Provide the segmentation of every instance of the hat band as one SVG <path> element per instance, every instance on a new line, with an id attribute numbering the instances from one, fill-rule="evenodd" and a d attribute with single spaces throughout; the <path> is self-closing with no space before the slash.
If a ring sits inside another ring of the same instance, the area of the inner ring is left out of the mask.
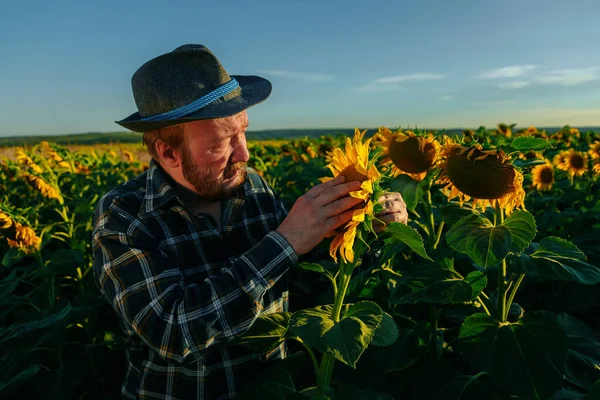
<path id="1" fill-rule="evenodd" d="M 210 104 L 239 87 L 237 79 L 231 78 L 231 80 L 193 102 L 168 112 L 163 113 L 140 119 L 143 121 L 159 121 L 175 119 L 182 117 L 198 110 Z"/>

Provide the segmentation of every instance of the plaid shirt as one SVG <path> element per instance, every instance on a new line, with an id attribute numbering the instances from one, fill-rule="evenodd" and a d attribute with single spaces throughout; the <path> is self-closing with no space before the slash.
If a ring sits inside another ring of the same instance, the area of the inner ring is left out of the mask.
<path id="1" fill-rule="evenodd" d="M 299 260 L 288 241 L 274 231 L 286 216 L 285 208 L 270 186 L 253 170 L 248 168 L 247 180 L 238 195 L 223 203 L 222 233 L 218 231 L 211 216 L 207 214 L 196 215 L 183 205 L 164 170 L 152 159 L 148 171 L 107 193 L 96 206 L 92 239 L 94 277 L 102 294 L 116 311 L 127 340 L 127 372 L 122 388 L 122 397 L 145 399 L 229 399 L 267 364 L 264 360 L 285 357 L 285 346 L 281 346 L 266 356 L 255 355 L 251 350 L 227 343 L 247 330 L 260 314 L 288 311 L 288 278 L 285 272 Z"/>

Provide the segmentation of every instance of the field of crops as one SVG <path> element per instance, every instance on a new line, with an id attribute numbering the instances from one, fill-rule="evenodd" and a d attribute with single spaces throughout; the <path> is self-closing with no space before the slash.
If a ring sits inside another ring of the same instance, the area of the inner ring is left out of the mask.
<path id="1" fill-rule="evenodd" d="M 600 400 L 600 133 L 567 127 L 553 133 L 499 124 L 498 128 L 464 132 L 449 136 L 442 131 L 414 131 L 384 128 L 347 138 L 327 136 L 316 139 L 250 143 L 251 165 L 277 190 L 288 208 L 313 185 L 340 174 L 364 181 L 362 189 L 355 194 L 365 200 L 349 224 L 324 241 L 309 262 L 300 262 L 290 298 L 291 312 L 262 316 L 237 343 L 265 353 L 285 340 L 291 353 L 238 395 L 241 399 L 446 400 L 517 399 Z M 112 307 L 101 297 L 92 276 L 91 240 L 93 208 L 104 193 L 146 170 L 149 161 L 140 145 L 64 147 L 44 141 L 32 147 L 3 149 L 0 158 L 0 399 L 117 399 L 125 369 L 124 340 Z M 393 223 L 378 235 L 371 229 L 381 205 L 375 202 L 387 190 L 401 192 L 409 210 L 409 225 Z"/>

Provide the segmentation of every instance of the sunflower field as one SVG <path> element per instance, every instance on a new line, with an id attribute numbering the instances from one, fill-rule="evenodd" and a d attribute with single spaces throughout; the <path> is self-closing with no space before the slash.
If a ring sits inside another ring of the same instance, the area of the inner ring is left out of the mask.
<path id="1" fill-rule="evenodd" d="M 247 332 L 232 343 L 264 354 L 285 341 L 291 355 L 275 363 L 235 397 L 240 399 L 431 400 L 531 399 L 600 400 L 600 132 L 584 132 L 567 126 L 555 132 L 499 124 L 497 128 L 455 133 L 382 127 L 372 133 L 356 129 L 353 137 L 338 136 L 280 141 L 250 142 L 251 166 L 273 187 L 288 208 L 311 187 L 340 175 L 363 184 L 352 196 L 363 200 L 354 210 L 352 220 L 334 231 L 296 267 L 290 294 L 290 312 L 262 315 Z M 94 207 L 104 193 L 147 170 L 149 160 L 128 146 L 110 148 L 86 147 L 72 149 L 43 141 L 31 148 L 13 148 L 0 165 L 0 399 L 118 399 L 125 370 L 125 341 L 112 307 L 102 298 L 93 279 L 90 247 Z M 408 224 L 391 222 L 381 231 L 375 229 L 388 192 L 401 192 L 409 214 Z"/>

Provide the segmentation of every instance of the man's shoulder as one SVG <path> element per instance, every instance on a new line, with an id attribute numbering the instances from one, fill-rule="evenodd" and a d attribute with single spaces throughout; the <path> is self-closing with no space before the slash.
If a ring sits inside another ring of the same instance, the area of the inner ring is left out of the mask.
<path id="1" fill-rule="evenodd" d="M 96 218 L 101 215 L 104 215 L 116 209 L 120 210 L 121 213 L 125 212 L 132 215 L 136 215 L 139 211 L 144 199 L 146 193 L 145 178 L 147 173 L 144 173 L 115 187 L 103 195 L 96 204 Z"/>
<path id="2" fill-rule="evenodd" d="M 256 170 L 248 166 L 246 169 L 247 182 L 246 189 L 247 192 L 256 193 L 267 193 L 270 195 L 274 195 L 274 190 L 268 183 Z"/>

